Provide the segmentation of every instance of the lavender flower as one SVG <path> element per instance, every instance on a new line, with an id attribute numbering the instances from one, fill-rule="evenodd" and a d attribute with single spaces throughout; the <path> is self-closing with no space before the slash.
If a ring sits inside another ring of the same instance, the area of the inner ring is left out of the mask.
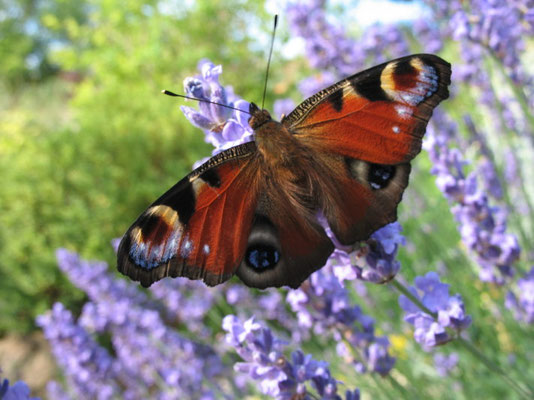
<path id="1" fill-rule="evenodd" d="M 277 118 L 281 120 L 283 115 L 288 115 L 294 109 L 296 105 L 292 99 L 279 99 L 281 100 L 276 100 L 273 107 L 274 113 L 274 114 Z"/>
<path id="2" fill-rule="evenodd" d="M 448 355 L 441 353 L 436 353 L 434 356 L 434 363 L 436 370 L 440 376 L 444 377 L 448 375 L 455 368 L 459 361 L 459 357 L 457 353 L 454 352 Z"/>
<path id="3" fill-rule="evenodd" d="M 58 400 L 72 400 L 72 397 L 66 392 L 61 384 L 55 381 L 49 381 L 46 386 L 46 390 L 49 398 L 51 399 Z"/>
<path id="4" fill-rule="evenodd" d="M 183 278 L 184 279 L 163 279 L 153 284 L 150 289 L 153 298 L 159 300 L 164 306 L 164 314 L 167 321 L 174 321 L 178 324 L 184 324 L 187 328 L 188 332 L 196 334 L 199 337 L 208 337 L 211 333 L 204 322 L 204 318 L 214 305 L 218 298 L 221 294 L 222 288 L 211 288 L 207 291 L 204 283 Z"/>
<path id="5" fill-rule="evenodd" d="M 502 284 L 514 274 L 513 263 L 519 258 L 520 250 L 517 238 L 513 235 L 506 232 L 506 214 L 504 209 L 490 206 L 488 198 L 478 185 L 478 178 L 476 174 L 472 173 L 466 176 L 464 172 L 465 161 L 458 150 L 449 148 L 449 140 L 444 132 L 450 131 L 455 132 L 456 126 L 438 110 L 436 110 L 425 144 L 434 165 L 431 172 L 437 176 L 436 184 L 444 194 L 454 204 L 452 211 L 459 224 L 459 230 L 465 244 L 474 255 L 480 267 L 479 277 L 483 281 Z M 435 126 L 439 126 L 442 133 L 438 133 Z"/>
<path id="6" fill-rule="evenodd" d="M 288 291 L 287 301 L 297 315 L 300 327 L 312 331 L 315 336 L 329 333 L 336 341 L 345 340 L 345 344 L 338 346 L 338 354 L 344 357 L 352 363 L 357 372 L 363 373 L 368 370 L 387 376 L 396 361 L 388 354 L 389 342 L 386 337 L 377 337 L 374 333 L 374 322 L 372 318 L 364 314 L 358 306 L 352 304 L 347 290 L 334 275 L 328 265 L 315 272 L 299 289 Z M 352 347 L 357 349 L 358 357 L 350 352 Z"/>
<path id="7" fill-rule="evenodd" d="M 146 397 L 148 392 L 159 388 L 160 398 L 186 396 L 203 394 L 210 396 L 211 391 L 203 387 L 204 379 L 210 380 L 213 387 L 216 377 L 223 371 L 222 363 L 211 347 L 187 339 L 165 325 L 160 313 L 161 305 L 150 300 L 130 283 L 114 278 L 107 272 L 105 263 L 89 262 L 80 259 L 76 254 L 63 250 L 58 250 L 59 267 L 66 272 L 74 283 L 87 292 L 91 301 L 85 304 L 79 322 L 79 326 L 73 323 L 71 314 L 60 308 L 53 310 L 52 316 L 41 320 L 42 325 L 49 334 L 49 338 L 57 349 L 58 362 L 67 367 L 68 361 L 62 362 L 61 357 L 80 357 L 79 353 L 85 348 L 92 349 L 88 332 L 96 335 L 105 333 L 109 334 L 117 358 L 111 359 L 108 355 L 106 363 L 99 363 L 104 356 L 101 350 L 94 350 L 100 358 L 83 359 L 87 364 L 85 368 L 99 371 L 105 368 L 106 386 L 96 381 L 94 390 L 102 396 L 115 393 L 115 384 L 128 389 L 121 395 L 126 398 L 135 398 Z M 81 347 L 63 348 L 68 340 L 55 331 L 63 332 L 62 325 L 72 326 L 66 331 L 84 339 L 74 339 L 73 343 L 88 342 Z M 75 369 L 71 385 L 78 391 L 83 393 L 86 389 L 81 385 L 86 382 L 77 378 L 80 373 Z M 83 373 L 83 377 L 97 374 L 93 370 L 92 374 Z M 186 314 L 182 313 L 183 318 L 187 318 Z"/>
<path id="8" fill-rule="evenodd" d="M 71 313 L 60 303 L 56 303 L 49 313 L 38 317 L 37 324 L 43 329 L 45 336 L 50 343 L 56 360 L 65 373 L 68 382 L 78 398 L 86 397 L 98 399 L 110 399 L 117 396 L 121 393 L 117 380 L 120 380 L 116 365 L 108 352 L 97 344 L 82 327 L 75 323 Z"/>
<path id="9" fill-rule="evenodd" d="M 402 227 L 396 222 L 389 224 L 374 232 L 368 240 L 357 245 L 355 251 L 352 246 L 347 246 L 343 245 L 338 241 L 324 216 L 320 214 L 317 219 L 323 227 L 336 248 L 328 260 L 326 265 L 330 266 L 334 274 L 342 285 L 344 280 L 351 280 L 358 279 L 375 283 L 385 283 L 393 279 L 400 269 L 400 263 L 396 260 L 396 256 L 399 246 L 405 244 L 405 238 L 401 235 Z"/>
<path id="10" fill-rule="evenodd" d="M 476 43 L 489 51 L 503 63 L 511 72 L 511 77 L 515 80 L 523 80 L 523 71 L 521 70 L 520 55 L 525 50 L 524 36 L 526 32 L 523 22 L 524 16 L 519 7 L 504 0 L 475 0 L 470 3 L 470 10 L 459 7 L 455 10 L 450 21 L 450 25 L 453 30 L 454 38 L 463 44 Z"/>
<path id="11" fill-rule="evenodd" d="M 321 79 L 328 83 L 314 86 L 317 88 L 322 88 L 340 78 L 352 75 L 371 61 L 375 63 L 383 62 L 390 58 L 405 55 L 409 52 L 408 44 L 401 30 L 396 25 L 384 26 L 373 26 L 366 30 L 358 41 L 348 37 L 342 26 L 332 24 L 327 20 L 322 1 L 291 2 L 286 9 L 289 22 L 293 35 L 303 38 L 306 44 L 306 54 L 311 66 L 330 75 L 323 75 Z M 303 93 L 306 97 L 314 93 Z M 310 86 L 309 80 L 306 87 Z"/>
<path id="12" fill-rule="evenodd" d="M 216 66 L 208 60 L 204 60 L 199 63 L 198 69 L 202 72 L 199 76 L 186 78 L 184 82 L 184 90 L 188 96 L 213 102 L 219 104 L 208 103 L 204 101 L 199 101 L 198 110 L 187 106 L 181 106 L 181 110 L 189 121 L 194 125 L 204 130 L 206 141 L 215 147 L 213 154 L 216 154 L 226 149 L 251 140 L 253 132 L 248 123 L 249 113 L 249 103 L 235 96 L 230 88 L 224 88 L 219 82 L 219 77 L 222 72 L 222 66 Z M 217 104 L 227 105 L 242 110 L 237 111 Z"/>
<path id="13" fill-rule="evenodd" d="M 238 353 L 245 361 L 235 365 L 236 371 L 248 374 L 252 379 L 260 381 L 260 388 L 263 393 L 279 399 L 312 399 L 308 387 L 310 382 L 322 399 L 342 399 L 337 393 L 337 381 L 332 378 L 326 362 L 314 360 L 311 355 L 306 355 L 300 350 L 293 351 L 290 361 L 283 353 L 286 343 L 273 335 L 270 329 L 251 318 L 243 323 L 235 315 L 228 315 L 223 320 L 223 329 L 227 332 L 226 337 L 227 343 L 234 347 Z M 359 390 L 346 392 L 345 400 L 359 399 Z"/>
<path id="14" fill-rule="evenodd" d="M 415 326 L 414 336 L 415 340 L 425 348 L 433 347 L 440 344 L 446 343 L 452 339 L 446 329 L 449 328 L 459 333 L 470 325 L 471 321 L 471 317 L 465 314 L 463 302 L 459 294 L 452 296 L 449 295 L 449 285 L 440 282 L 438 274 L 432 271 L 423 276 L 414 278 L 415 287 L 410 287 L 409 289 L 413 296 L 425 306 L 431 312 L 436 315 L 429 315 L 423 311 L 407 297 L 404 295 L 399 296 L 399 305 L 406 312 L 405 321 Z"/>
<path id="15" fill-rule="evenodd" d="M 511 310 L 517 320 L 530 324 L 534 323 L 534 267 L 521 279 L 518 280 L 516 287 L 509 291 L 506 296 L 506 300 L 505 304 L 507 308 Z"/>
<path id="16" fill-rule="evenodd" d="M 467 3 L 456 1 L 427 1 L 428 5 L 436 10 L 436 21 L 443 21 L 439 28 L 444 34 L 459 41 L 461 54 L 464 64 L 456 67 L 455 77 L 480 89 L 480 101 L 488 107 L 493 114 L 502 113 L 506 125 L 515 127 L 516 132 L 528 137 L 532 134 L 533 126 L 530 111 L 534 105 L 534 78 L 522 65 L 521 57 L 525 50 L 525 39 L 533 35 L 532 26 L 529 22 L 529 10 L 533 7 L 529 0 L 511 2 L 504 0 L 478 0 Z M 486 69 L 488 58 L 496 62 L 515 88 L 516 95 L 513 99 L 496 92 L 491 83 L 493 78 Z M 499 133 L 507 129 L 497 117 L 496 121 L 500 126 Z M 522 109 L 523 113 L 511 113 L 512 108 Z"/>
<path id="17" fill-rule="evenodd" d="M 40 400 L 36 397 L 30 397 L 30 389 L 25 382 L 19 381 L 14 384 L 10 386 L 8 379 L 0 380 L 0 399 L 5 400 Z"/>

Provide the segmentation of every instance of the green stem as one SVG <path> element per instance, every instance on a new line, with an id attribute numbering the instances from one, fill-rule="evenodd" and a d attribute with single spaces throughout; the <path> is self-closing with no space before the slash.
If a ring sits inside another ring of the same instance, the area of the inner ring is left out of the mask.
<path id="1" fill-rule="evenodd" d="M 487 50 L 491 57 L 497 65 L 503 76 L 507 82 L 514 94 L 519 103 L 520 106 L 529 125 L 530 132 L 534 132 L 534 116 L 531 111 L 529 105 L 527 97 L 523 90 L 514 82 L 507 72 L 505 68 L 500 59 L 496 56 L 492 50 L 486 47 Z"/>
<path id="2" fill-rule="evenodd" d="M 533 399 L 534 394 L 522 387 L 503 371 L 497 364 L 490 360 L 471 343 L 457 335 L 455 342 L 460 344 L 484 364 L 488 369 L 501 375 L 506 382 L 524 399 Z M 389 282 L 399 291 L 406 296 L 424 312 L 435 318 L 437 317 L 436 313 L 433 313 L 426 307 L 403 285 L 395 279 Z"/>
<path id="3" fill-rule="evenodd" d="M 495 103 L 500 121 L 501 126 L 504 128 L 506 124 L 504 120 L 504 116 L 502 104 L 498 101 L 496 88 L 491 79 L 490 80 L 490 85 L 493 91 L 496 100 Z M 534 210 L 534 206 L 531 201 L 530 196 L 527 192 L 525 185 L 519 185 L 519 189 L 522 194 L 531 215 Z M 507 74 L 499 60 L 493 55 L 493 59 L 499 66 L 502 71 L 502 74 L 510 80 L 510 86 L 516 87 Z M 524 243 L 528 243 L 529 241 L 526 237 L 521 221 L 519 221 L 518 225 Z M 517 173 L 521 182 L 525 182 L 522 169 L 518 167 Z M 510 143 L 502 144 L 501 135 L 497 135 L 497 139 L 503 149 L 507 146 L 510 146 Z M 513 151 L 516 155 L 518 152 L 514 140 L 511 145 Z M 488 64 L 487 69 L 491 75 L 492 68 Z M 517 101 L 521 103 L 521 95 L 520 93 Z M 511 205 L 515 203 L 511 202 L 507 203 Z M 490 50 L 487 51 L 491 54 Z M 518 96 L 517 92 L 515 96 Z"/>
<path id="4" fill-rule="evenodd" d="M 402 393 L 404 398 L 413 399 L 419 399 L 420 397 L 415 394 L 411 391 L 410 393 L 401 385 L 400 385 L 398 381 L 391 376 L 392 375 L 388 373 L 387 378 L 391 385 L 398 391 Z"/>
<path id="5" fill-rule="evenodd" d="M 468 351 L 483 363 L 488 369 L 501 375 L 506 382 L 523 398 L 528 400 L 533 398 L 534 394 L 529 391 L 521 386 L 515 381 L 503 370 L 496 364 L 490 360 L 482 353 L 470 342 L 459 336 L 458 336 L 455 341 L 464 347 Z"/>
<path id="6" fill-rule="evenodd" d="M 388 391 L 384 390 L 383 386 L 378 380 L 374 373 L 371 373 L 370 375 L 374 382 L 377 388 L 379 389 L 383 396 L 390 400 L 394 400 L 394 398 Z M 400 386 L 398 383 L 396 384 Z M 401 389 L 403 389 L 402 386 Z"/>
<path id="7" fill-rule="evenodd" d="M 400 292 L 404 295 L 409 298 L 409 300 L 413 303 L 419 308 L 426 313 L 430 315 L 434 318 L 437 318 L 437 314 L 428 309 L 420 300 L 416 297 L 402 284 L 395 279 L 394 279 L 389 282 L 393 286 Z"/>

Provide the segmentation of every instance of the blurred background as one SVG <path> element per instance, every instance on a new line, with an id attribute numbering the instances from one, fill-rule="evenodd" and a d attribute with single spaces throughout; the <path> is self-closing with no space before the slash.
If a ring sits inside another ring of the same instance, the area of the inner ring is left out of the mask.
<path id="1" fill-rule="evenodd" d="M 183 79 L 198 74 L 197 65 L 203 58 L 224 66 L 221 82 L 246 101 L 261 102 L 273 14 L 280 14 L 265 107 L 272 110 L 276 99 L 291 98 L 297 104 L 304 98 L 298 87 L 302 79 L 324 72 L 313 60 L 305 38 L 298 35 L 287 17 L 290 1 L 134 0 L 0 0 L 0 366 L 4 378 L 27 381 L 33 395 L 46 398 L 45 384 L 53 379 L 63 383 L 66 373 L 57 364 L 36 320 L 58 301 L 77 318 L 89 297 L 57 267 L 56 250 L 61 247 L 78 253 L 83 259 L 107 261 L 114 275 L 115 255 L 110 242 L 121 236 L 144 208 L 191 170 L 193 163 L 211 154 L 212 146 L 205 142 L 203 132 L 189 123 L 178 107 L 186 102 L 159 94 L 163 88 L 183 94 Z M 412 52 L 436 52 L 453 64 L 452 99 L 442 105 L 455 129 L 451 139 L 468 161 L 465 172 L 481 171 L 483 163 L 490 162 L 502 194 L 492 204 L 502 208 L 508 219 L 504 226 L 516 239 L 523 252 L 513 260 L 518 270 L 516 280 L 529 270 L 532 256 L 532 108 L 531 94 L 534 58 L 532 1 L 518 1 L 500 6 L 513 8 L 518 17 L 520 47 L 512 48 L 508 41 L 515 33 L 495 32 L 495 20 L 466 35 L 458 28 L 484 21 L 484 2 L 360 1 L 312 2 L 323 11 L 326 19 L 367 52 L 353 68 L 353 73 L 383 61 Z M 406 282 L 433 269 L 444 273 L 453 293 L 460 292 L 475 323 L 469 334 L 503 366 L 532 376 L 534 340 L 527 321 L 517 322 L 504 304 L 509 288 L 478 280 L 477 259 L 451 209 L 451 200 L 436 183 L 432 161 L 424 151 L 415 162 L 411 182 L 398 212 L 407 242 L 398 255 Z M 402 320 L 395 294 L 384 286 L 366 285 L 363 307 L 377 322 L 377 332 L 392 335 L 392 352 L 398 359 L 396 378 L 404 385 L 403 377 L 409 376 L 413 385 L 428 387 L 441 379 L 429 372 L 432 357 L 411 342 L 411 327 Z M 479 382 L 490 374 L 467 356 L 454 377 L 441 387 L 437 383 L 432 398 L 472 398 L 469 393 L 490 398 L 515 398 L 503 384 Z M 222 316 L 231 312 L 230 303 L 214 306 L 203 316 L 205 323 L 217 332 Z M 360 379 L 350 381 L 372 393 L 377 382 Z M 97 341 L 114 355 L 112 343 L 102 335 Z M 458 9 L 466 11 L 466 20 L 451 21 Z M 482 177 L 479 185 L 490 193 L 491 187 Z M 177 323 L 172 327 L 187 333 L 188 327 Z M 454 396 L 447 392 L 451 383 L 458 390 Z M 358 300 L 358 287 L 350 293 Z M 510 30 L 517 24 L 502 23 Z M 486 79 L 486 87 L 476 80 Z"/>

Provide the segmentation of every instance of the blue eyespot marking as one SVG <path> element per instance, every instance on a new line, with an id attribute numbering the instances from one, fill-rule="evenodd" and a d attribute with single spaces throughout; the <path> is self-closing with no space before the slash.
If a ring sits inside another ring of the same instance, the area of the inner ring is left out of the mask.
<path id="1" fill-rule="evenodd" d="M 275 248 L 271 246 L 259 245 L 252 247 L 247 250 L 246 259 L 247 264 L 256 270 L 260 271 L 268 269 L 273 267 L 279 262 L 280 258 L 280 252 Z"/>

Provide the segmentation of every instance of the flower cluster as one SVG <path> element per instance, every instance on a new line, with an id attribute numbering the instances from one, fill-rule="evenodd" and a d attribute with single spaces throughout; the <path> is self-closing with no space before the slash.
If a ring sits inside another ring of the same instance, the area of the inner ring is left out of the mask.
<path id="1" fill-rule="evenodd" d="M 447 342 L 452 339 L 446 328 L 454 330 L 458 333 L 468 327 L 471 322 L 471 317 L 465 314 L 463 300 L 459 294 L 452 296 L 449 295 L 449 285 L 440 282 L 438 274 L 432 271 L 423 276 L 414 278 L 415 287 L 410 287 L 410 292 L 430 313 L 422 311 L 420 307 L 412 302 L 407 296 L 403 295 L 399 296 L 399 305 L 406 313 L 405 320 L 415 327 L 414 336 L 415 340 L 425 348 L 433 347 Z"/>
<path id="2" fill-rule="evenodd" d="M 450 374 L 454 369 L 457 365 L 459 360 L 459 354 L 454 352 L 447 355 L 448 354 L 438 353 L 434 354 L 434 363 L 436 370 L 440 376 L 444 377 Z"/>
<path id="3" fill-rule="evenodd" d="M 311 355 L 306 355 L 300 350 L 293 351 L 289 360 L 284 354 L 285 342 L 275 337 L 270 329 L 251 318 L 243 322 L 234 315 L 228 315 L 223 320 L 223 328 L 226 332 L 226 342 L 233 347 L 245 362 L 238 363 L 234 366 L 237 371 L 247 374 L 253 379 L 259 381 L 262 392 L 277 399 L 311 399 L 316 397 L 310 393 L 309 387 L 310 383 L 322 399 L 342 400 L 341 396 L 337 394 L 338 381 L 332 378 L 327 362 L 314 360 Z M 359 400 L 359 390 L 352 391 L 346 390 L 345 400 Z"/>
<path id="4" fill-rule="evenodd" d="M 394 278 L 400 269 L 400 263 L 396 257 L 399 247 L 407 242 L 402 234 L 402 226 L 396 222 L 388 225 L 374 232 L 368 240 L 361 244 L 360 248 L 349 254 L 345 253 L 341 250 L 336 250 L 333 255 L 329 260 L 334 273 L 340 281 L 347 279 L 359 279 L 365 281 L 376 283 L 385 283 Z"/>
<path id="5" fill-rule="evenodd" d="M 216 154 L 226 149 L 251 140 L 253 132 L 248 123 L 249 113 L 249 103 L 235 96 L 231 88 L 224 88 L 219 82 L 219 76 L 222 72 L 222 66 L 216 66 L 208 60 L 203 60 L 197 65 L 202 74 L 195 77 L 189 77 L 184 80 L 184 89 L 187 95 L 200 100 L 197 109 L 186 106 L 181 106 L 181 110 L 190 122 L 204 131 L 206 141 L 215 147 L 213 154 Z"/>
<path id="6" fill-rule="evenodd" d="M 88 294 L 89 300 L 84 306 L 79 320 L 75 322 L 69 311 L 60 304 L 56 304 L 50 313 L 40 317 L 38 321 L 51 345 L 58 362 L 64 369 L 70 390 L 76 393 L 93 393 L 95 398 L 111 398 L 120 395 L 124 398 L 139 398 L 150 397 L 150 393 L 157 387 L 162 399 L 203 394 L 207 398 L 213 397 L 212 388 L 216 387 L 216 380 L 223 370 L 222 362 L 212 348 L 185 338 L 165 323 L 161 315 L 168 315 L 169 311 L 163 312 L 161 305 L 150 299 L 133 284 L 113 277 L 108 271 L 105 263 L 83 261 L 74 253 L 61 249 L 57 253 L 59 265 L 74 283 Z M 93 337 L 110 337 L 115 356 L 111 355 L 96 343 Z M 202 387 L 206 379 L 211 381 L 210 389 Z M 58 391 L 57 383 L 51 390 Z M 180 317 L 187 319 L 187 315 L 181 313 Z M 194 310 L 195 318 L 199 314 Z"/>
<path id="7" fill-rule="evenodd" d="M 532 267 L 528 273 L 522 278 L 517 281 L 516 287 L 507 293 L 505 305 L 513 312 L 516 319 L 530 324 L 534 323 L 534 267 Z"/>
<path id="8" fill-rule="evenodd" d="M 373 26 L 366 30 L 358 42 L 347 36 L 343 27 L 329 22 L 323 7 L 323 1 L 319 0 L 290 3 L 287 8 L 287 16 L 293 35 L 305 40 L 306 55 L 311 66 L 321 71 L 330 73 L 320 77 L 319 82 L 324 86 L 312 88 L 315 91 L 301 89 L 304 95 L 308 96 L 331 83 L 336 79 L 352 75 L 370 62 L 376 63 L 383 62 L 393 57 L 405 55 L 409 52 L 408 44 L 398 26 L 394 25 L 382 26 Z M 307 80 L 306 88 L 310 87 L 311 81 Z"/>
<path id="9" fill-rule="evenodd" d="M 449 147 L 450 133 L 456 131 L 456 125 L 437 109 L 432 123 L 429 127 L 428 139 L 425 143 L 425 147 L 428 151 L 433 164 L 432 173 L 436 175 L 436 184 L 446 197 L 454 204 L 452 211 L 459 224 L 459 229 L 464 243 L 475 255 L 477 261 L 481 268 L 479 275 L 481 280 L 502 284 L 514 274 L 513 263 L 519 258 L 520 248 L 516 236 L 506 232 L 506 213 L 504 209 L 490 205 L 488 197 L 478 184 L 478 177 L 476 173 L 465 174 L 464 169 L 466 162 L 458 149 Z"/>
<path id="10" fill-rule="evenodd" d="M 525 15 L 517 2 L 516 6 L 505 0 L 475 0 L 470 2 L 470 6 L 468 10 L 462 7 L 455 8 L 449 24 L 453 32 L 453 37 L 464 46 L 463 54 L 472 54 L 472 43 L 477 44 L 488 51 L 510 70 L 510 77 L 517 82 L 525 83 L 525 77 L 521 67 L 520 56 L 525 50 L 524 36 L 528 33 L 528 25 L 524 24 Z"/>
<path id="11" fill-rule="evenodd" d="M 14 384 L 10 386 L 9 384 L 9 380 L 5 379 L 0 379 L 0 399 L 5 400 L 40 400 L 36 397 L 30 397 L 30 389 L 26 383 L 22 381 L 19 381 Z"/>
<path id="12" fill-rule="evenodd" d="M 109 399 L 120 394 L 119 383 L 122 379 L 110 354 L 96 343 L 94 339 L 79 325 L 75 322 L 71 313 L 60 303 L 56 303 L 50 312 L 39 317 L 37 323 L 43 330 L 46 338 L 50 344 L 57 363 L 65 371 L 67 382 L 77 397 L 87 396 L 92 398 Z"/>
<path id="13" fill-rule="evenodd" d="M 210 311 L 221 294 L 222 288 L 218 287 L 205 290 L 205 284 L 200 281 L 195 281 L 187 279 L 164 279 L 155 283 L 150 287 L 150 291 L 152 298 L 158 300 L 164 305 L 163 309 L 165 321 L 171 321 L 175 324 L 186 326 L 188 332 L 193 333 L 199 337 L 209 337 L 210 333 L 204 322 L 205 315 Z M 201 291 L 203 296 L 198 296 Z"/>
<path id="14" fill-rule="evenodd" d="M 312 332 L 314 336 L 329 334 L 339 343 L 337 348 L 338 354 L 353 364 L 357 372 L 362 373 L 370 371 L 386 376 L 393 367 L 396 360 L 388 354 L 389 344 L 387 337 L 376 336 L 374 330 L 374 320 L 369 316 L 363 313 L 360 307 L 352 304 L 348 291 L 333 273 L 331 267 L 327 265 L 313 274 L 301 287 L 288 293 L 287 300 L 293 310 L 297 315 L 299 323 L 301 329 L 306 329 Z"/>

